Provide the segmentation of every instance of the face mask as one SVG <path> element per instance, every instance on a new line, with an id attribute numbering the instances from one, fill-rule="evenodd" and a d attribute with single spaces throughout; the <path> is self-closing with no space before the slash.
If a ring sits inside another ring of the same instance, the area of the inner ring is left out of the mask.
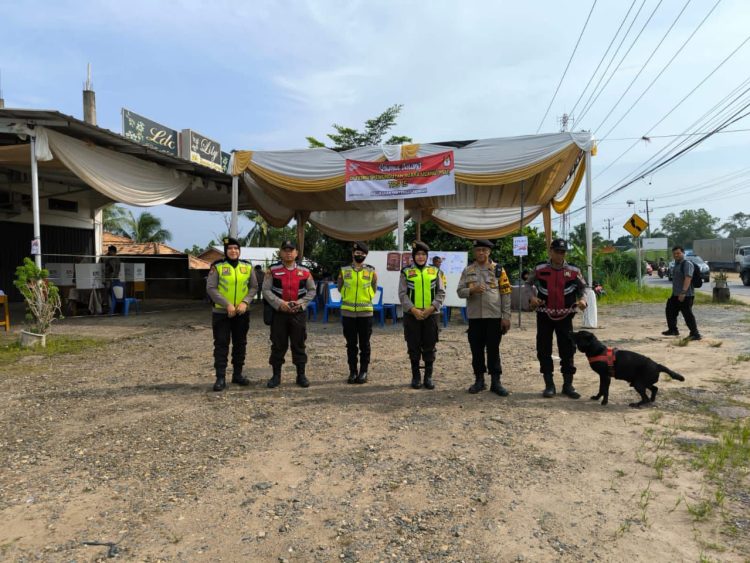
<path id="1" fill-rule="evenodd" d="M 364 256 L 359 255 L 355 255 L 354 257 L 354 261 L 358 263 L 363 263 L 366 257 Z"/>

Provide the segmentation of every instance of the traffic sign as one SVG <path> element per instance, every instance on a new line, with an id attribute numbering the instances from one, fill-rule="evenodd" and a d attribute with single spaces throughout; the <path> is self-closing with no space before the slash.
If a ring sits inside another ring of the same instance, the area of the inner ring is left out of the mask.
<path id="1" fill-rule="evenodd" d="M 641 217 L 637 214 L 633 214 L 632 216 L 623 226 L 631 235 L 637 238 L 647 229 L 648 223 Z"/>

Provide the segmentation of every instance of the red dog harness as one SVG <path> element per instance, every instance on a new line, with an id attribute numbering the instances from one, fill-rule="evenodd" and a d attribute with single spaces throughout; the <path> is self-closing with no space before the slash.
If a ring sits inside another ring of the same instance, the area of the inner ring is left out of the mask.
<path id="1" fill-rule="evenodd" d="M 606 354 L 598 355 L 599 356 L 587 357 L 590 364 L 597 362 L 606 362 L 610 376 L 614 376 L 615 355 L 618 349 L 615 348 L 607 347 Z"/>

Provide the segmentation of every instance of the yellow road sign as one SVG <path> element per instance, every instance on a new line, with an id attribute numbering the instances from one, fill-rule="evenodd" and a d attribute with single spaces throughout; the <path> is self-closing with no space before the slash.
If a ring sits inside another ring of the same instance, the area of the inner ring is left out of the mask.
<path id="1" fill-rule="evenodd" d="M 641 217 L 637 214 L 633 214 L 632 216 L 623 226 L 629 233 L 635 237 L 639 237 L 648 227 L 648 223 Z"/>

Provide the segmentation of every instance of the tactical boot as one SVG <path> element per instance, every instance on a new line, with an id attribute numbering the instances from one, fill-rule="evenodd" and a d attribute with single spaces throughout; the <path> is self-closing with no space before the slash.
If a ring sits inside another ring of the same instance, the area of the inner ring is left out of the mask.
<path id="1" fill-rule="evenodd" d="M 213 386 L 213 391 L 218 392 L 223 391 L 226 387 L 226 380 L 224 375 L 217 375 L 216 380 Z"/>
<path id="2" fill-rule="evenodd" d="M 424 379 L 423 384 L 424 388 L 432 391 L 435 387 L 432 376 L 433 376 L 433 365 L 425 363 Z"/>
<path id="3" fill-rule="evenodd" d="M 301 364 L 296 366 L 297 367 L 297 371 L 296 384 L 303 388 L 307 388 L 310 384 L 308 379 L 305 374 L 305 364 Z"/>
<path id="4" fill-rule="evenodd" d="M 367 367 L 363 366 L 360 371 L 358 376 L 356 378 L 356 383 L 358 384 L 362 384 L 367 383 L 368 378 L 368 374 Z"/>
<path id="5" fill-rule="evenodd" d="M 358 374 L 356 368 L 352 369 L 350 367 L 350 373 L 348 378 L 347 381 L 348 384 L 353 384 L 357 383 Z"/>
<path id="6" fill-rule="evenodd" d="M 575 388 L 573 386 L 573 375 L 571 374 L 569 375 L 563 375 L 564 382 L 562 390 L 562 393 L 570 398 L 575 399 L 580 399 L 580 394 L 576 392 Z"/>
<path id="7" fill-rule="evenodd" d="M 501 381 L 500 374 L 491 374 L 491 382 L 490 391 L 502 397 L 505 397 L 509 395 L 509 391 L 501 385 Z"/>
<path id="8" fill-rule="evenodd" d="M 483 372 L 482 374 L 481 374 L 475 374 L 475 383 L 469 387 L 468 392 L 472 394 L 476 394 L 487 389 Z"/>
<path id="9" fill-rule="evenodd" d="M 277 366 L 273 366 L 273 373 L 272 377 L 268 380 L 267 385 L 268 388 L 275 388 L 280 385 L 281 377 L 281 366 L 279 365 Z"/>
<path id="10" fill-rule="evenodd" d="M 234 367 L 233 374 L 231 382 L 238 385 L 243 386 L 250 386 L 250 380 L 243 376 L 242 371 L 242 366 Z"/>
<path id="11" fill-rule="evenodd" d="M 421 375 L 418 362 L 412 362 L 411 367 L 412 374 L 411 387 L 414 389 L 420 389 L 422 386 L 421 379 Z"/>
<path id="12" fill-rule="evenodd" d="M 553 374 L 543 374 L 544 382 L 545 384 L 545 388 L 542 394 L 543 398 L 550 398 L 556 395 L 556 388 L 553 379 Z"/>

